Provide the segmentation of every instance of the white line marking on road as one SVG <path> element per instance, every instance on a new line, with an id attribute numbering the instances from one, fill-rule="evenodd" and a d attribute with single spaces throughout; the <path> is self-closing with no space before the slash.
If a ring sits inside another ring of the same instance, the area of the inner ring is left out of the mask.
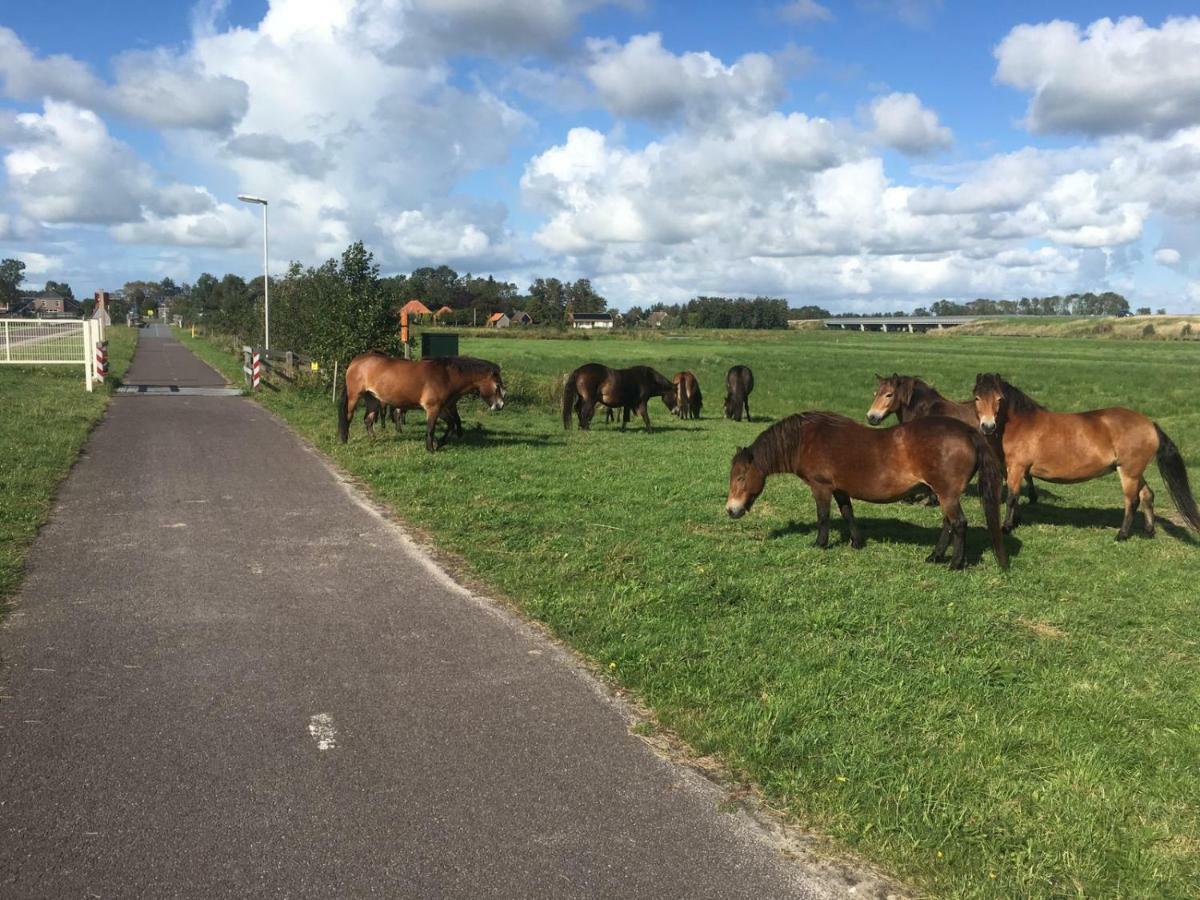
<path id="1" fill-rule="evenodd" d="M 312 715 L 308 727 L 309 733 L 316 742 L 319 750 L 325 751 L 336 747 L 336 733 L 331 715 L 324 713 Z"/>
<path id="2" fill-rule="evenodd" d="M 163 526 L 163 527 L 168 528 L 184 528 L 188 527 L 186 523 L 179 522 L 181 523 L 175 523 Z"/>

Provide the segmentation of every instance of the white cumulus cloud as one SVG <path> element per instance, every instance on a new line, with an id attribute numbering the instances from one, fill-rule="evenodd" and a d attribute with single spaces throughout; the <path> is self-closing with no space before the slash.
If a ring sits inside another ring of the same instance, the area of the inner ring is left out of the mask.
<path id="1" fill-rule="evenodd" d="M 925 107 L 917 96 L 910 93 L 893 93 L 872 101 L 870 112 L 876 138 L 884 144 L 909 155 L 925 155 L 949 148 L 954 141 L 950 128 L 941 125 L 935 112 Z"/>
<path id="2" fill-rule="evenodd" d="M 1039 133 L 1070 132 L 1097 135 L 1131 132 L 1158 137 L 1200 123 L 1200 17 L 1170 18 L 1156 29 L 1136 16 L 1113 21 L 1104 17 L 1082 30 L 1075 23 L 1060 21 L 1015 27 L 995 49 L 997 81 L 1032 93 L 1026 120 L 1028 127 Z"/>

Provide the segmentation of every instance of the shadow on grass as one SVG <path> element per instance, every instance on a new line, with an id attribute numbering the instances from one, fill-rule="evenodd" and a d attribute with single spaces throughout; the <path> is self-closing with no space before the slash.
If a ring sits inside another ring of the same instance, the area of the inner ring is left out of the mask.
<path id="1" fill-rule="evenodd" d="M 933 549 L 940 532 L 941 518 L 937 517 L 936 524 L 926 527 L 898 519 L 882 518 L 855 516 L 862 538 L 868 545 L 872 542 L 906 544 Z M 981 514 L 975 520 L 969 520 L 966 543 L 966 560 L 968 564 L 978 564 L 984 556 L 990 556 L 992 552 Z M 816 534 L 818 525 L 815 520 L 801 522 L 792 521 L 785 527 L 774 529 L 767 534 L 770 541 L 796 535 Z M 844 522 L 835 517 L 830 524 L 830 549 L 834 549 L 837 536 L 849 550 L 849 534 Z M 1018 557 L 1023 544 L 1015 535 L 1005 535 L 1004 544 L 1010 558 Z"/>
<path id="2" fill-rule="evenodd" d="M 1123 507 L 1119 505 L 1103 508 L 1062 506 L 1042 504 L 1029 505 L 1023 501 L 1018 508 L 1019 528 L 1024 525 L 1038 524 L 1082 528 L 1109 529 L 1115 533 L 1121 526 L 1124 515 Z M 1156 504 L 1155 526 L 1171 537 L 1192 544 L 1199 544 L 1200 540 L 1186 528 L 1164 517 L 1163 512 L 1174 511 L 1169 504 L 1160 507 Z M 1132 537 L 1145 537 L 1142 514 L 1140 510 L 1135 514 Z"/>

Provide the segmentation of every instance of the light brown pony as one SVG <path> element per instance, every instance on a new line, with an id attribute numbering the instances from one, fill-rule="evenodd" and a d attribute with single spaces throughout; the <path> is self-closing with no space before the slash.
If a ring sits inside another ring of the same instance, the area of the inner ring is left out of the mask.
<path id="1" fill-rule="evenodd" d="M 338 403 L 339 440 L 344 443 L 348 440 L 350 422 L 360 400 L 369 395 L 381 404 L 403 411 L 422 407 L 426 414 L 426 449 L 432 452 L 444 443 L 457 418 L 456 402 L 464 395 L 476 391 L 492 410 L 503 409 L 505 390 L 499 366 L 488 361 L 467 357 L 449 357 L 412 361 L 370 352 L 355 357 L 346 369 L 345 384 Z M 439 417 L 447 418 L 446 429 L 439 441 L 434 441 L 434 430 Z M 372 402 L 371 412 L 378 408 Z"/>
<path id="2" fill-rule="evenodd" d="M 702 396 L 698 382 L 694 374 L 689 371 L 683 371 L 675 375 L 673 381 L 676 393 L 674 413 L 683 419 L 700 419 L 702 406 Z"/>
<path id="3" fill-rule="evenodd" d="M 918 377 L 895 374 L 887 377 L 875 375 L 879 385 L 867 414 L 867 420 L 872 425 L 880 425 L 890 414 L 895 414 L 898 422 L 902 424 L 917 418 L 939 415 L 957 419 L 974 428 L 980 427 L 974 401 L 956 402 L 944 397 L 934 388 Z M 1037 503 L 1038 495 L 1032 475 L 1027 475 L 1025 480 L 1030 504 Z M 1004 458 L 1001 443 L 997 436 L 989 440 L 1003 466 Z"/>
<path id="4" fill-rule="evenodd" d="M 818 534 L 816 546 L 827 547 L 831 498 L 836 500 L 849 529 L 851 546 L 859 550 L 863 545 L 852 511 L 851 498 L 881 503 L 898 501 L 922 484 L 938 495 L 944 523 L 928 562 L 941 562 L 953 535 L 952 570 L 964 567 L 966 519 L 959 501 L 974 473 L 979 471 L 980 495 L 996 559 L 1002 569 L 1009 566 L 1000 525 L 1000 488 L 1002 477 L 998 460 L 981 433 L 963 423 L 944 417 L 918 419 L 889 429 L 871 429 L 843 416 L 827 412 L 806 412 L 786 417 L 763 431 L 749 448 L 739 448 L 732 460 L 726 508 L 730 517 L 739 518 L 746 513 L 763 490 L 767 475 L 786 473 L 796 474 L 810 487 L 817 505 Z"/>
<path id="5" fill-rule="evenodd" d="M 1157 458 L 1159 470 L 1176 506 L 1191 527 L 1200 532 L 1200 513 L 1189 487 L 1186 469 L 1177 447 L 1155 422 L 1138 412 L 1121 406 L 1076 413 L 1057 413 L 1048 410 L 996 374 L 978 374 L 975 387 L 975 403 L 982 433 L 1000 435 L 1007 463 L 1009 492 L 1005 532 L 1017 526 L 1017 487 L 1028 472 L 1043 480 L 1059 483 L 1075 483 L 1090 480 L 1115 471 L 1119 474 L 1125 501 L 1124 520 L 1115 538 L 1125 541 L 1131 533 L 1135 511 L 1142 506 L 1146 535 L 1154 535 L 1154 495 L 1143 475 L 1152 458 Z"/>

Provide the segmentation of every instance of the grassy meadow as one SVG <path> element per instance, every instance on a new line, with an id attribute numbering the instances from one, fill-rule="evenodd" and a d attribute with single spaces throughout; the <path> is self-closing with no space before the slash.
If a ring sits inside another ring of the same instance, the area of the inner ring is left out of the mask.
<path id="1" fill-rule="evenodd" d="M 713 754 L 794 820 L 896 873 L 919 891 L 954 897 L 1194 897 L 1200 895 L 1200 591 L 1200 540 L 1167 520 L 1156 538 L 1114 542 L 1123 507 L 1116 475 L 1078 486 L 1048 485 L 1008 542 L 1013 568 L 1002 574 L 989 552 L 976 496 L 967 498 L 969 568 L 961 573 L 923 562 L 936 537 L 940 513 L 920 506 L 855 503 L 867 548 L 852 552 L 835 510 L 830 550 L 815 549 L 815 513 L 810 494 L 797 479 L 775 476 L 748 517 L 734 522 L 723 512 L 730 456 L 774 418 L 805 409 L 831 409 L 863 420 L 875 387 L 873 373 L 918 373 L 955 399 L 968 396 L 977 371 L 997 370 L 1043 402 L 1062 410 L 1124 404 L 1150 414 L 1179 445 L 1200 491 L 1200 345 L 1188 343 L 804 332 L 542 340 L 464 336 L 462 352 L 500 362 L 513 389 L 505 411 L 490 414 L 475 400 L 461 404 L 468 435 L 435 455 L 425 453 L 419 412 L 402 434 L 368 441 L 358 416 L 348 446 L 338 444 L 329 389 L 264 391 L 261 400 L 395 510 L 636 694 L 699 754 Z M 706 398 L 703 420 L 680 423 L 655 400 L 652 433 L 594 423 L 592 432 L 565 431 L 549 398 L 564 373 L 587 361 L 652 364 L 669 377 L 684 367 L 696 373 Z M 735 362 L 753 367 L 752 425 L 720 419 L 724 372 Z M 206 341 L 187 341 L 237 382 L 241 363 Z M 1161 516 L 1175 513 L 1156 470 L 1149 470 Z"/>
<path id="2" fill-rule="evenodd" d="M 112 384 L 127 370 L 137 340 L 135 330 L 119 326 L 106 329 L 109 346 L 109 385 L 89 393 L 84 389 L 82 366 L 0 366 L 0 604 L 20 583 L 23 560 L 31 542 L 50 512 L 56 487 L 70 469 L 93 426 L 98 422 L 108 404 Z"/>

